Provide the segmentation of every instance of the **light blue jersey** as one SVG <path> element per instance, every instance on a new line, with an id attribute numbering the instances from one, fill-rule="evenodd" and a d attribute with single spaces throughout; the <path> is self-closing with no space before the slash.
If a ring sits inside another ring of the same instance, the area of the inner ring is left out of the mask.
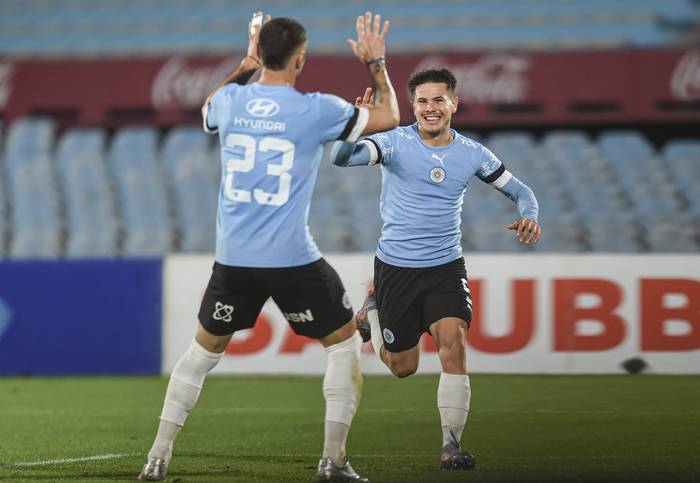
<path id="1" fill-rule="evenodd" d="M 292 87 L 255 83 L 248 85 L 228 84 L 219 89 L 203 109 L 205 132 L 219 132 L 222 169 L 217 218 L 216 262 L 231 266 L 269 268 L 301 266 L 319 260 L 321 254 L 309 232 L 307 223 L 310 203 L 324 142 L 342 139 L 354 142 L 367 125 L 368 111 L 363 108 L 358 109 L 336 96 L 318 93 L 302 94 Z"/>
<path id="2" fill-rule="evenodd" d="M 453 140 L 448 146 L 438 147 L 425 144 L 420 137 L 416 124 L 369 136 L 353 147 L 344 142 L 335 144 L 330 156 L 334 163 L 343 166 L 354 166 L 381 163 L 382 183 L 380 209 L 383 225 L 376 256 L 386 263 L 399 267 L 418 268 L 435 266 L 447 263 L 462 256 L 461 237 L 461 216 L 464 194 L 469 182 L 476 177 L 498 189 L 515 201 L 522 216 L 536 221 L 538 213 L 537 202 L 531 190 L 515 178 L 492 152 L 482 145 L 452 130 Z"/>

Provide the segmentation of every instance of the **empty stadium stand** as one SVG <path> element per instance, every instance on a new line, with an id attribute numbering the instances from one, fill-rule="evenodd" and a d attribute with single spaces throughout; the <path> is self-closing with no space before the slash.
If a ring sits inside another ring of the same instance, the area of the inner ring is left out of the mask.
<path id="1" fill-rule="evenodd" d="M 144 55 L 199 52 L 222 53 L 245 50 L 246 39 L 242 34 L 253 10 L 260 8 L 277 16 L 291 16 L 303 21 L 309 32 L 311 53 L 348 51 L 345 40 L 353 31 L 352 17 L 367 10 L 383 14 L 392 20 L 392 51 L 423 51 L 436 48 L 447 49 L 519 48 L 636 47 L 660 46 L 680 41 L 700 15 L 698 3 L 693 0 L 563 0 L 555 2 L 544 0 L 509 1 L 499 0 L 392 0 L 374 1 L 358 0 L 334 3 L 332 8 L 322 8 L 329 4 L 321 0 L 234 2 L 223 0 L 101 0 L 4 0 L 0 5 L 0 55 L 38 56 L 77 55 Z"/>
<path id="2" fill-rule="evenodd" d="M 28 116 L 0 130 L 0 256 L 13 259 L 158 256 L 170 253 L 212 252 L 220 171 L 218 143 L 195 126 L 177 126 L 163 133 L 152 127 L 124 127 L 110 135 L 100 128 L 71 128 L 58 135 L 53 120 Z M 641 252 L 691 253 L 700 250 L 700 140 L 675 138 L 658 150 L 641 133 L 631 130 L 608 130 L 593 139 L 581 130 L 554 130 L 537 138 L 527 131 L 500 131 L 482 139 L 520 179 L 532 187 L 539 200 L 543 239 L 535 248 L 522 245 L 504 227 L 518 216 L 512 202 L 476 178 L 467 188 L 463 212 L 463 245 L 466 251 L 559 253 L 590 252 L 634 253 Z M 381 226 L 379 212 L 380 172 L 378 168 L 340 168 L 322 162 L 310 214 L 310 228 L 323 252 L 374 251 Z"/>

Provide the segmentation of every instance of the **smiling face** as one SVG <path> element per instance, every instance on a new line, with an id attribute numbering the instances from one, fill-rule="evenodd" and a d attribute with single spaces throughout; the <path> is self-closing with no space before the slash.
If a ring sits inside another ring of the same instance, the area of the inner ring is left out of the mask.
<path id="1" fill-rule="evenodd" d="M 431 137 L 435 137 L 449 132 L 452 114 L 457 111 L 457 99 L 449 89 L 447 84 L 442 82 L 428 82 L 416 86 L 412 102 L 413 111 L 419 126 L 419 130 Z"/>

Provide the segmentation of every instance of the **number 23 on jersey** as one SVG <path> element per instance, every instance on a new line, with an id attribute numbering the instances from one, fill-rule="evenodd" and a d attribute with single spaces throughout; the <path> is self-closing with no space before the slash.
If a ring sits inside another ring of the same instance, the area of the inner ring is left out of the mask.
<path id="1" fill-rule="evenodd" d="M 226 139 L 226 147 L 232 149 L 238 147 L 243 148 L 243 155 L 242 159 L 231 158 L 226 161 L 226 169 L 225 192 L 227 198 L 235 202 L 251 203 L 253 197 L 258 204 L 278 206 L 285 204 L 289 198 L 292 177 L 289 171 L 293 168 L 295 145 L 288 140 L 272 137 L 266 137 L 257 142 L 254 137 L 242 134 L 227 134 Z M 249 172 L 255 167 L 257 151 L 261 152 L 276 151 L 281 152 L 281 164 L 267 164 L 267 175 L 279 177 L 279 187 L 277 192 L 270 193 L 258 188 L 253 189 L 251 197 L 251 191 L 234 187 L 234 172 Z"/>

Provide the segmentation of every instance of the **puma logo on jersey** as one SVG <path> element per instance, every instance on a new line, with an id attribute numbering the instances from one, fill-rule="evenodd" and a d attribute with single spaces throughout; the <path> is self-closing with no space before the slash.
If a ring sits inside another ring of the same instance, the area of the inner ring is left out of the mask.
<path id="1" fill-rule="evenodd" d="M 436 159 L 444 166 L 443 160 L 446 155 L 444 153 L 442 157 L 441 157 L 436 154 L 433 153 L 432 156 L 432 158 Z"/>
<path id="2" fill-rule="evenodd" d="M 307 309 L 307 310 L 303 312 L 293 313 L 283 313 L 283 315 L 288 321 L 293 322 L 307 322 L 314 321 L 314 317 L 312 313 L 311 309 Z"/>

